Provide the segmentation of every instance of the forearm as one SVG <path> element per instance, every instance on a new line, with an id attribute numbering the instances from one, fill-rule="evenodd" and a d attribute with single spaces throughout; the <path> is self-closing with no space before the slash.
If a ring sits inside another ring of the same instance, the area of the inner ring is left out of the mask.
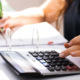
<path id="1" fill-rule="evenodd" d="M 14 26 L 19 26 L 28 24 L 32 24 L 36 23 L 43 22 L 45 21 L 44 17 L 44 13 L 42 9 L 38 7 L 39 8 L 29 8 L 22 11 L 11 14 L 11 17 L 13 17 L 13 21 L 15 22 Z"/>
<path id="2" fill-rule="evenodd" d="M 3 21 L 4 20 L 5 24 L 7 27 L 22 26 L 28 24 L 32 24 L 46 21 L 50 23 L 51 23 L 58 20 L 59 16 L 64 13 L 66 4 L 66 0 L 47 0 L 45 1 L 47 2 L 43 3 L 44 4 L 39 7 L 29 8 L 22 11 L 16 12 L 13 13 L 13 12 L 7 15 L 11 16 L 9 17 L 11 18 L 8 17 L 7 19 L 3 19 L 1 21 L 2 23 Z"/>

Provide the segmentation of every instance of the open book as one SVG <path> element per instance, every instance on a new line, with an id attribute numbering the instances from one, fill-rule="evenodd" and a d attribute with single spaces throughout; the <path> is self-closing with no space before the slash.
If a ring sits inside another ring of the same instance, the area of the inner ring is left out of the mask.
<path id="1" fill-rule="evenodd" d="M 13 28 L 12 31 L 12 38 L 11 42 L 12 46 L 17 46 L 24 45 L 28 46 L 26 45 L 36 45 L 38 43 L 40 45 L 46 45 L 50 42 L 54 42 L 51 44 L 61 44 L 67 42 L 68 42 L 55 28 L 48 23 L 47 22 L 44 22 L 35 24 L 27 25 L 26 25 L 22 27 L 19 27 L 16 31 L 16 28 Z M 4 46 L 9 45 L 9 41 L 10 42 L 8 38 L 8 36 L 7 38 L 5 34 L 1 34 L 4 38 L 4 40 L 0 40 L 0 46 Z"/>

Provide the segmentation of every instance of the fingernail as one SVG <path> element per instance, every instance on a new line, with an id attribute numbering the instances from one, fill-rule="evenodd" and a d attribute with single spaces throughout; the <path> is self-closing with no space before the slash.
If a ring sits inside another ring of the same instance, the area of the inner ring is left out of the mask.
<path id="1" fill-rule="evenodd" d="M 0 23 L 0 27 L 3 27 L 3 23 Z"/>
<path id="2" fill-rule="evenodd" d="M 76 53 L 75 52 L 71 52 L 72 55 L 76 55 Z"/>
<path id="3" fill-rule="evenodd" d="M 62 53 L 58 56 L 60 57 L 64 57 L 64 53 Z"/>
<path id="4" fill-rule="evenodd" d="M 71 46 L 72 46 L 72 42 L 69 42 L 68 45 Z"/>

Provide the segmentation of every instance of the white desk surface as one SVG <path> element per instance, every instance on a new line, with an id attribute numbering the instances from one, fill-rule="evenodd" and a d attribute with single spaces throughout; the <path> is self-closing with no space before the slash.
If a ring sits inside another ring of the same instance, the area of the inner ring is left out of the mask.
<path id="1" fill-rule="evenodd" d="M 73 80 L 80 80 L 80 74 L 74 75 L 62 76 L 52 77 L 38 78 L 32 78 L 27 76 L 25 77 L 19 76 L 12 71 L 11 69 L 1 57 L 0 58 L 0 80 L 68 80 L 72 79 Z M 52 46 L 43 46 L 45 47 L 39 46 L 39 50 L 41 48 L 46 49 L 44 48 L 48 49 L 52 49 L 50 50 L 56 49 L 60 51 L 60 52 L 66 49 L 61 45 L 54 45 Z M 31 49 L 32 47 L 32 49 L 36 47 L 34 46 L 27 46 L 29 47 L 24 47 L 24 49 Z M 0 50 L 6 49 L 6 47 L 4 48 L 0 47 Z M 16 48 L 14 49 L 19 49 L 20 48 L 21 50 L 22 47 Z"/>

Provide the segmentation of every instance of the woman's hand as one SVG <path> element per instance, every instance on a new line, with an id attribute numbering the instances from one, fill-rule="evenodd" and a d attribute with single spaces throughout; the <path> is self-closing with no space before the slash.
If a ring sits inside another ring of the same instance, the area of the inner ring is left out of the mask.
<path id="1" fill-rule="evenodd" d="M 67 57 L 65 56 L 71 55 L 73 57 L 80 57 L 80 35 L 72 39 L 69 43 L 65 43 L 64 45 L 67 49 L 65 51 L 61 52 L 59 56 L 62 58 Z"/>
<path id="2" fill-rule="evenodd" d="M 45 21 L 44 16 L 45 18 L 43 10 L 41 9 L 43 8 L 35 7 L 33 8 L 29 8 L 22 11 L 16 12 L 7 12 L 3 13 L 3 17 L 0 21 L 0 29 L 1 27 L 6 28 L 10 28 L 18 26 L 23 26 L 24 25 L 37 23 L 44 22 Z M 5 14 L 6 14 L 6 15 L 5 16 Z"/>
<path id="3" fill-rule="evenodd" d="M 5 16 L 7 17 L 2 17 L 4 18 L 0 19 L 0 28 L 3 27 L 4 28 L 11 27 L 11 22 L 12 18 L 9 16 Z"/>
<path id="4" fill-rule="evenodd" d="M 14 23 L 14 18 L 9 15 L 7 15 L 7 13 L 4 13 L 2 19 L 0 19 L 0 32 L 4 32 L 6 30 L 6 28 L 10 28 L 14 26 L 15 23 Z M 1 30 L 3 30 L 1 31 Z M 5 15 L 6 14 L 6 15 Z"/>

